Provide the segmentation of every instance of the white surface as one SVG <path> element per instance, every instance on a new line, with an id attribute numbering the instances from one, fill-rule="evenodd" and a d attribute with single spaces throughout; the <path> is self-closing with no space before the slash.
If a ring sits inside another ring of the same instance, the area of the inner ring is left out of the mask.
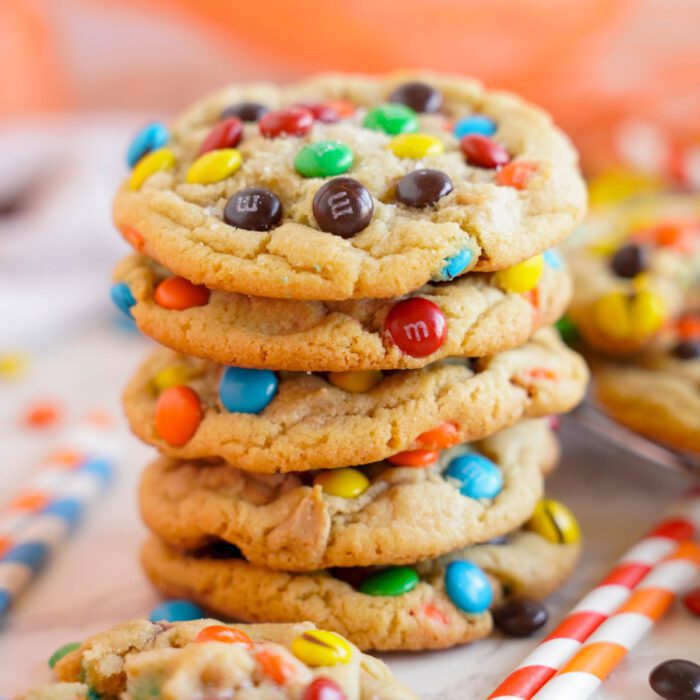
<path id="1" fill-rule="evenodd" d="M 45 661 L 56 648 L 130 617 L 146 615 L 158 599 L 139 570 L 136 551 L 144 533 L 136 511 L 134 490 L 139 471 L 153 453 L 128 435 L 122 420 L 118 428 L 124 440 L 119 473 L 113 488 L 88 517 L 78 534 L 69 541 L 0 627 L 0 696 L 10 696 L 19 690 L 51 679 Z M 579 433 L 570 422 L 564 428 L 565 447 L 563 465 L 551 480 L 549 492 L 574 508 L 587 539 L 582 566 L 565 588 L 550 600 L 551 626 L 584 594 L 691 483 L 685 478 L 638 462 Z M 150 343 L 106 320 L 36 351 L 25 380 L 0 383 L 0 493 L 8 497 L 27 479 L 30 469 L 60 441 L 61 429 L 29 430 L 18 427 L 22 409 L 34 399 L 52 397 L 62 399 L 72 420 L 92 408 L 108 408 L 117 415 L 120 389 Z M 484 698 L 533 648 L 535 640 L 508 640 L 495 636 L 470 646 L 439 652 L 385 656 L 397 675 L 429 700 L 463 700 Z M 658 663 L 673 656 L 700 661 L 700 623 L 677 604 L 595 695 L 602 700 L 650 700 L 656 697 L 647 685 L 648 672 Z"/>

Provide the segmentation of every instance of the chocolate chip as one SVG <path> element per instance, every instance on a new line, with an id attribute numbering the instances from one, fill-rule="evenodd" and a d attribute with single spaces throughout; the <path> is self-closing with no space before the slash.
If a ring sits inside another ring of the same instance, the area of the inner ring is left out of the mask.
<path id="1" fill-rule="evenodd" d="M 422 169 L 413 171 L 402 178 L 397 185 L 396 194 L 396 200 L 408 206 L 420 208 L 435 204 L 440 198 L 450 193 L 453 189 L 452 181 L 444 172 L 432 169 Z"/>
<path id="2" fill-rule="evenodd" d="M 671 352 L 674 357 L 683 360 L 691 360 L 700 358 L 700 340 L 686 340 L 680 342 L 674 346 Z"/>
<path id="3" fill-rule="evenodd" d="M 239 191 L 229 198 L 224 209 L 224 221 L 230 225 L 243 229 L 257 231 L 267 231 L 278 225 L 282 217 L 282 206 L 278 197 L 272 192 L 263 188 L 250 188 Z"/>
<path id="4" fill-rule="evenodd" d="M 547 609 L 540 602 L 523 598 L 512 598 L 493 611 L 494 622 L 499 629 L 510 636 L 519 637 L 528 637 L 547 623 L 548 617 Z"/>
<path id="5" fill-rule="evenodd" d="M 631 244 L 618 249 L 611 259 L 610 264 L 612 270 L 617 276 L 625 278 L 633 278 L 645 270 L 647 266 L 647 255 L 645 249 L 637 245 Z"/>
<path id="6" fill-rule="evenodd" d="M 391 94 L 389 98 L 389 102 L 400 103 L 408 106 L 418 113 L 433 113 L 439 111 L 443 102 L 442 94 L 432 86 L 422 82 L 415 81 L 402 84 L 395 89 Z"/>
<path id="7" fill-rule="evenodd" d="M 228 107 L 221 112 L 220 118 L 223 119 L 231 117 L 237 117 L 246 122 L 257 122 L 263 115 L 269 111 L 269 108 L 259 103 L 253 102 L 239 102 Z"/>
<path id="8" fill-rule="evenodd" d="M 700 666 L 692 661 L 680 659 L 672 659 L 657 665 L 652 671 L 649 677 L 650 686 L 657 694 L 668 700 L 700 700 Z"/>
<path id="9" fill-rule="evenodd" d="M 373 213 L 373 202 L 369 191 L 358 181 L 348 177 L 339 177 L 330 180 L 323 185 L 316 193 L 313 200 L 313 213 L 321 230 L 345 238 L 349 238 L 363 229 L 369 224 Z"/>

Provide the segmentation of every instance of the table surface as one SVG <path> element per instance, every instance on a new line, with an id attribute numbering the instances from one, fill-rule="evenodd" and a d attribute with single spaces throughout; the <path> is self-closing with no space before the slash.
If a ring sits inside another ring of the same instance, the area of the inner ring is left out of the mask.
<path id="1" fill-rule="evenodd" d="M 135 504 L 135 489 L 140 469 L 155 453 L 130 436 L 119 412 L 119 393 L 127 378 L 149 347 L 149 342 L 104 315 L 34 351 L 26 378 L 0 383 L 0 492 L 9 499 L 48 452 L 58 445 L 68 426 L 86 412 L 99 407 L 119 416 L 117 431 L 121 448 L 117 477 L 109 492 L 95 505 L 75 536 L 62 546 L 51 563 L 0 625 L 0 697 L 51 680 L 46 661 L 55 648 L 130 618 L 147 615 L 158 599 L 139 569 L 136 552 L 144 535 Z M 661 470 L 605 445 L 578 429 L 573 418 L 563 422 L 563 462 L 548 484 L 549 494 L 566 502 L 579 518 L 587 541 L 580 567 L 565 587 L 549 600 L 552 626 L 610 567 L 691 483 L 685 476 Z M 385 655 L 394 672 L 426 700 L 460 700 L 483 698 L 527 653 L 536 641 L 506 639 L 496 635 L 469 646 L 441 652 Z M 604 700 L 627 698 L 642 700 L 658 697 L 648 688 L 647 675 L 657 663 L 676 656 L 700 662 L 700 622 L 677 605 L 622 664 L 595 697 Z M 55 397 L 65 403 L 66 414 L 60 426 L 39 430 L 20 427 L 21 411 L 34 400 Z"/>

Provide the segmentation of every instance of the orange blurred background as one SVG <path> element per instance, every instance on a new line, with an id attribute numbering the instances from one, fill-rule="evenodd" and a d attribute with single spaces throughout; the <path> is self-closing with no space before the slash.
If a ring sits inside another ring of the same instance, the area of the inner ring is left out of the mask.
<path id="1" fill-rule="evenodd" d="M 587 168 L 597 171 L 617 162 L 636 138 L 646 139 L 643 159 L 662 159 L 664 168 L 678 171 L 677 153 L 697 146 L 700 134 L 700 2 L 696 0 L 429 0 L 266 0 L 257 3 L 238 0 L 1 0 L 0 5 L 0 119 L 50 111 L 131 110 L 157 115 L 184 107 L 197 96 L 228 81 L 259 79 L 289 80 L 319 70 L 379 72 L 398 67 L 424 67 L 479 76 L 488 86 L 513 90 L 550 110 L 583 150 Z"/>

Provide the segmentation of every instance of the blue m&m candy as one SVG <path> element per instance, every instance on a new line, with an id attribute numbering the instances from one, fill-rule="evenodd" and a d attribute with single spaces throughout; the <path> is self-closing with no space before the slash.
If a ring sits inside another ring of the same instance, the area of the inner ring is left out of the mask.
<path id="1" fill-rule="evenodd" d="M 447 281 L 459 275 L 465 270 L 470 263 L 473 257 L 472 251 L 468 249 L 465 249 L 446 259 L 437 279 L 440 281 Z"/>
<path id="2" fill-rule="evenodd" d="M 179 599 L 175 599 L 164 602 L 153 609 L 149 616 L 149 621 L 154 622 L 164 621 L 171 622 L 178 622 L 199 619 L 204 617 L 203 611 L 198 605 L 187 600 Z"/>
<path id="3" fill-rule="evenodd" d="M 445 574 L 445 587 L 447 594 L 454 605 L 462 611 L 469 614 L 476 614 L 481 613 L 488 609 L 493 599 L 493 591 L 488 578 L 481 568 L 469 561 L 460 560 L 452 562 L 448 565 Z"/>
<path id="4" fill-rule="evenodd" d="M 168 143 L 169 137 L 169 133 L 166 126 L 158 122 L 152 122 L 143 127 L 133 138 L 127 152 L 127 164 L 132 169 L 141 158 L 151 152 L 159 149 L 163 147 Z"/>
<path id="5" fill-rule="evenodd" d="M 460 493 L 465 496 L 476 499 L 487 498 L 495 498 L 503 488 L 503 477 L 499 468 L 490 460 L 482 455 L 475 453 L 467 453 L 452 460 L 445 471 L 446 476 L 457 480 L 460 484 Z"/>
<path id="6" fill-rule="evenodd" d="M 125 283 L 121 282 L 113 285 L 110 290 L 110 295 L 113 302 L 118 309 L 129 318 L 133 318 L 131 312 L 131 308 L 137 303 L 129 287 Z"/>
<path id="7" fill-rule="evenodd" d="M 259 370 L 234 367 L 230 367 L 225 370 L 220 380 L 219 391 L 220 400 L 226 409 L 231 412 L 250 413 L 255 414 L 261 412 L 273 399 L 277 391 L 278 381 L 276 374 L 269 370 Z"/>
<path id="8" fill-rule="evenodd" d="M 555 250 L 550 249 L 543 253 L 543 258 L 546 265 L 555 270 L 560 270 L 564 268 L 564 263 L 562 258 L 559 253 Z"/>
<path id="9" fill-rule="evenodd" d="M 455 136 L 460 139 L 465 136 L 471 134 L 477 134 L 485 136 L 491 136 L 497 131 L 497 125 L 493 120 L 483 115 L 475 114 L 461 118 L 455 122 L 453 131 Z"/>

